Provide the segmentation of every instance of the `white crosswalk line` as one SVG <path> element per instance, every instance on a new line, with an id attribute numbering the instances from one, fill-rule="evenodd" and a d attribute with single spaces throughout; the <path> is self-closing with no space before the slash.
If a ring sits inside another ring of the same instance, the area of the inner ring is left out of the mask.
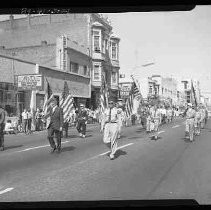
<path id="1" fill-rule="evenodd" d="M 176 125 L 171 128 L 174 128 L 181 127 L 179 126 L 181 125 Z"/>
<path id="2" fill-rule="evenodd" d="M 43 145 L 41 146 L 33 147 L 22 150 L 16 152 L 23 152 L 36 149 L 45 147 L 49 147 L 51 145 Z M 61 144 L 67 143 L 70 141 L 64 141 L 66 142 L 61 142 Z"/>
<path id="3" fill-rule="evenodd" d="M 14 189 L 15 188 L 7 188 L 4 190 L 0 191 L 0 195 L 10 191 Z"/>
<path id="4" fill-rule="evenodd" d="M 159 131 L 158 134 L 166 132 L 164 131 Z"/>

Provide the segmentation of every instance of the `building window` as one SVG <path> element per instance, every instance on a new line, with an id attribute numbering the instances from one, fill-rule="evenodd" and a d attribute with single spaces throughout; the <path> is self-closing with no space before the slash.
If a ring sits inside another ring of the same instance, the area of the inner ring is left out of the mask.
<path id="1" fill-rule="evenodd" d="M 70 71 L 74 73 L 78 73 L 79 67 L 80 66 L 76 63 L 70 62 Z"/>
<path id="2" fill-rule="evenodd" d="M 149 94 L 152 94 L 152 86 L 150 86 L 149 89 Z"/>
<path id="3" fill-rule="evenodd" d="M 185 81 L 184 85 L 184 89 L 187 89 L 187 83 Z"/>
<path id="4" fill-rule="evenodd" d="M 108 50 L 108 41 L 109 40 L 105 39 L 105 49 Z"/>
<path id="5" fill-rule="evenodd" d="M 116 72 L 112 72 L 112 83 L 115 84 L 117 83 L 117 73 Z"/>
<path id="6" fill-rule="evenodd" d="M 100 65 L 96 64 L 95 63 L 93 71 L 94 73 L 94 78 L 92 79 L 99 81 L 100 79 Z"/>
<path id="7" fill-rule="evenodd" d="M 100 52 L 100 31 L 93 31 L 94 46 L 94 52 Z"/>
<path id="8" fill-rule="evenodd" d="M 112 49 L 112 59 L 117 59 L 117 44 L 113 42 L 112 43 L 111 45 Z"/>
<path id="9" fill-rule="evenodd" d="M 87 75 L 87 66 L 85 64 L 83 67 L 83 74 L 86 75 Z"/>

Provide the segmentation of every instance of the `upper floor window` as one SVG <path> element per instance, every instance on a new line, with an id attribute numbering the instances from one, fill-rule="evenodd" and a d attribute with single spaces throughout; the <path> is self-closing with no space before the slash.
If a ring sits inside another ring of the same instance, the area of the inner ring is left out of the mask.
<path id="1" fill-rule="evenodd" d="M 153 90 L 152 86 L 150 86 L 149 89 L 149 94 L 152 94 Z"/>
<path id="2" fill-rule="evenodd" d="M 117 43 L 113 42 L 112 41 L 111 46 L 112 50 L 111 48 L 112 52 L 112 54 L 111 52 L 112 56 L 112 59 L 117 59 Z"/>
<path id="3" fill-rule="evenodd" d="M 100 35 L 100 31 L 93 31 L 93 38 L 94 48 L 94 52 L 100 52 L 100 40 L 101 36 Z"/>
<path id="4" fill-rule="evenodd" d="M 95 64 L 94 66 L 93 73 L 93 79 L 96 80 L 100 80 L 100 65 L 99 64 Z"/>
<path id="5" fill-rule="evenodd" d="M 78 73 L 79 67 L 80 66 L 76 63 L 70 62 L 70 71 L 76 73 Z"/>
<path id="6" fill-rule="evenodd" d="M 184 89 L 187 89 L 187 82 L 184 82 Z"/>
<path id="7" fill-rule="evenodd" d="M 117 73 L 116 72 L 112 72 L 112 83 L 115 84 L 117 83 Z"/>
<path id="8" fill-rule="evenodd" d="M 86 75 L 87 75 L 87 66 L 85 64 L 83 67 L 83 74 Z"/>
<path id="9" fill-rule="evenodd" d="M 109 40 L 105 39 L 105 49 L 108 50 L 108 41 Z"/>

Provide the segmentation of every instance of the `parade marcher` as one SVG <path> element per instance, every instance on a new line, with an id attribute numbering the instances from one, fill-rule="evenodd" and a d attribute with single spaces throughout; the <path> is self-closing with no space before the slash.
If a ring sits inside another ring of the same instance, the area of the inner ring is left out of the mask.
<path id="1" fill-rule="evenodd" d="M 116 157 L 113 155 L 115 155 L 117 148 L 117 144 L 118 126 L 118 111 L 116 107 L 114 106 L 114 102 L 111 100 L 109 100 L 109 107 L 105 109 L 104 114 L 101 125 L 101 133 L 102 131 L 104 132 L 103 141 L 106 144 L 110 144 L 111 153 L 110 154 L 110 159 L 112 160 Z"/>
<path id="2" fill-rule="evenodd" d="M 185 116 L 186 114 L 186 121 L 185 134 L 185 138 L 191 140 L 189 141 L 193 141 L 194 139 L 194 127 L 195 111 L 191 103 L 188 103 L 188 107 L 184 114 Z"/>
<path id="3" fill-rule="evenodd" d="M 30 109 L 29 109 L 27 113 L 28 113 L 28 117 L 27 128 L 27 133 L 30 134 L 32 133 L 31 129 L 32 121 L 32 113 Z"/>
<path id="4" fill-rule="evenodd" d="M 195 113 L 196 111 L 194 121 L 195 135 L 200 135 L 200 124 L 201 114 L 199 108 L 200 107 L 195 107 Z"/>
<path id="5" fill-rule="evenodd" d="M 172 111 L 170 107 L 168 107 L 168 109 L 166 111 L 166 122 L 169 123 L 171 122 L 172 118 Z"/>
<path id="6" fill-rule="evenodd" d="M 133 113 L 131 116 L 131 121 L 132 125 L 135 125 L 136 117 L 137 116 Z"/>
<path id="7" fill-rule="evenodd" d="M 71 120 L 71 116 L 72 118 L 71 112 L 66 120 L 63 124 L 63 129 L 62 133 L 61 134 L 62 139 L 64 135 L 63 136 L 63 131 L 65 132 L 65 138 L 68 138 L 68 132 L 69 124 Z"/>
<path id="8" fill-rule="evenodd" d="M 0 106 L 0 150 L 3 151 L 4 149 L 4 130 L 5 126 L 6 114 L 5 109 L 4 111 L 3 107 Z"/>
<path id="9" fill-rule="evenodd" d="M 141 124 L 142 128 L 146 129 L 146 125 L 147 111 L 145 107 L 144 106 L 141 110 L 140 118 L 141 120 Z"/>
<path id="10" fill-rule="evenodd" d="M 163 125 L 166 121 L 166 116 L 167 112 L 166 114 L 166 109 L 164 105 L 161 109 L 161 113 L 162 117 L 161 121 Z"/>
<path id="11" fill-rule="evenodd" d="M 205 109 L 203 105 L 202 104 L 200 108 L 201 118 L 200 120 L 201 124 L 201 129 L 204 129 L 205 124 L 205 120 L 206 114 Z"/>
<path id="12" fill-rule="evenodd" d="M 48 138 L 51 148 L 52 146 L 51 153 L 52 153 L 57 149 L 58 152 L 62 151 L 61 150 L 61 134 L 63 126 L 63 112 L 62 108 L 58 107 L 56 98 L 52 98 L 50 104 L 50 105 L 52 108 L 50 112 L 50 121 L 46 121 L 49 123 L 46 126 L 48 130 Z M 57 141 L 57 147 L 54 140 L 54 133 Z"/>
<path id="13" fill-rule="evenodd" d="M 23 127 L 23 131 L 26 135 L 27 133 L 28 128 L 27 130 L 28 122 L 28 113 L 26 109 L 25 108 L 22 114 L 22 119 Z"/>
<path id="14" fill-rule="evenodd" d="M 151 123 L 153 123 L 153 128 L 152 126 L 151 130 L 153 133 L 152 139 L 153 139 L 157 140 L 158 138 L 158 134 L 159 126 L 161 119 L 160 120 L 161 116 L 161 113 L 159 109 L 158 110 L 156 105 L 155 104 L 154 109 L 151 114 Z"/>
<path id="15" fill-rule="evenodd" d="M 77 118 L 77 124 L 76 128 L 78 131 L 80 136 L 84 138 L 87 136 L 85 136 L 86 134 L 86 126 L 88 118 L 88 114 L 86 110 L 85 111 L 85 107 L 84 104 L 80 104 L 80 109 L 78 110 L 76 110 Z"/>
<path id="16" fill-rule="evenodd" d="M 150 133 L 150 128 L 151 122 L 150 124 L 151 118 L 151 112 L 152 108 L 151 105 L 149 105 L 147 110 L 146 111 L 146 133 Z"/>
<path id="17" fill-rule="evenodd" d="M 118 123 L 117 121 L 118 127 L 118 137 L 116 138 L 120 139 L 121 137 L 122 125 L 123 127 L 124 114 L 121 104 L 118 103 L 117 105 L 118 119 Z"/>
<path id="18" fill-rule="evenodd" d="M 42 123 L 42 119 L 43 115 L 40 109 L 38 107 L 37 110 L 35 114 L 35 120 L 36 124 L 35 122 L 36 126 L 35 125 L 36 129 L 34 130 L 39 131 L 43 129 L 41 127 Z"/>
<path id="19" fill-rule="evenodd" d="M 205 126 L 207 124 L 208 116 L 208 110 L 206 106 L 205 108 Z"/>

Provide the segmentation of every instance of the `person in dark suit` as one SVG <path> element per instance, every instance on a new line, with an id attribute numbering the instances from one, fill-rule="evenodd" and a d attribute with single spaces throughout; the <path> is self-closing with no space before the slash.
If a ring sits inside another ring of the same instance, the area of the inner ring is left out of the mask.
<path id="1" fill-rule="evenodd" d="M 47 122 L 48 138 L 51 148 L 52 146 L 51 153 L 52 153 L 57 149 L 59 153 L 61 150 L 61 134 L 63 126 L 63 112 L 62 108 L 58 107 L 57 102 L 58 101 L 54 98 L 52 98 L 50 104 L 51 108 L 52 108 L 50 112 L 50 120 L 47 120 Z M 57 147 L 54 140 L 54 133 L 57 141 Z"/>
<path id="2" fill-rule="evenodd" d="M 4 134 L 5 122 L 6 114 L 4 109 L 2 109 L 4 108 L 0 106 L 0 150 L 3 151 L 4 149 Z"/>
<path id="3" fill-rule="evenodd" d="M 88 118 L 88 114 L 86 110 L 85 111 L 85 106 L 82 104 L 80 104 L 80 109 L 75 111 L 75 112 L 77 115 L 77 124 L 76 128 L 78 131 L 80 136 L 84 138 L 87 136 L 85 136 L 86 134 L 86 126 Z"/>

